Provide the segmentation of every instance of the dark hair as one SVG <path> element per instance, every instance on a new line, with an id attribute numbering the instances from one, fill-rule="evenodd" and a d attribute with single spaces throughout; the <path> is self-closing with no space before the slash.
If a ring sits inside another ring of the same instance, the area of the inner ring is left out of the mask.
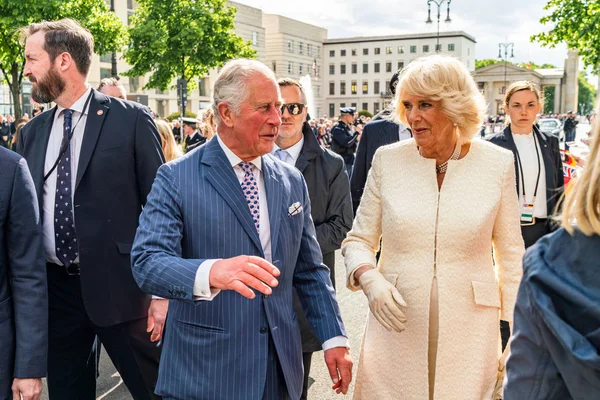
<path id="1" fill-rule="evenodd" d="M 21 42 L 23 43 L 31 36 L 39 32 L 44 32 L 45 34 L 43 49 L 48 53 L 51 61 L 54 61 L 58 55 L 64 52 L 69 53 L 74 60 L 78 70 L 81 74 L 87 76 L 90 68 L 92 56 L 94 49 L 94 39 L 90 32 L 84 28 L 77 22 L 71 19 L 62 19 L 57 21 L 44 21 L 37 23 L 33 23 L 26 27 L 21 28 Z"/>
<path id="2" fill-rule="evenodd" d="M 281 78 L 278 80 L 278 84 L 280 88 L 285 87 L 289 87 L 294 86 L 298 88 L 299 89 L 302 96 L 304 102 L 308 101 L 307 100 L 306 95 L 304 89 L 301 84 L 297 81 L 291 78 Z"/>

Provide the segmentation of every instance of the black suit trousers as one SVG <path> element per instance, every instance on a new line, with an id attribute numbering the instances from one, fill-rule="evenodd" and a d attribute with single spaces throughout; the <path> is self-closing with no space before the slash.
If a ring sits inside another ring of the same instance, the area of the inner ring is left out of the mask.
<path id="1" fill-rule="evenodd" d="M 160 356 L 160 349 L 156 343 L 150 342 L 150 334 L 146 332 L 146 318 L 130 321 L 107 327 L 99 327 L 92 323 L 85 309 L 81 292 L 80 276 L 67 275 L 64 267 L 48 263 L 49 322 L 48 387 L 50 400 L 94 400 L 96 396 L 96 376 L 97 358 L 100 350 L 95 344 L 98 337 L 134 399 L 161 399 L 153 393 L 158 375 L 158 364 Z M 106 296 L 110 296 L 110 289 L 107 288 Z"/>

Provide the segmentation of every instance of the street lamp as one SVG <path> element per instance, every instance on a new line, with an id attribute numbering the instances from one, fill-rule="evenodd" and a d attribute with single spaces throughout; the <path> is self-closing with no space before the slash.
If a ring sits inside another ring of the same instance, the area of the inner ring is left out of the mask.
<path id="1" fill-rule="evenodd" d="M 512 43 L 499 43 L 499 49 L 498 58 L 502 58 L 502 48 L 504 48 L 504 94 L 506 93 L 507 85 L 507 63 L 508 49 L 510 48 L 511 52 L 510 57 L 514 59 L 514 43 L 510 42 Z"/>
<path id="2" fill-rule="evenodd" d="M 116 52 L 113 51 L 111 55 L 111 76 L 115 78 L 118 78 L 117 65 L 117 57 Z M 110 11 L 114 13 L 115 11 L 114 5 L 115 1 L 116 0 L 111 0 L 110 7 Z"/>
<path id="3" fill-rule="evenodd" d="M 431 18 L 431 3 L 434 3 L 437 7 L 437 34 L 436 53 L 441 51 L 439 40 L 440 14 L 441 7 L 445 1 L 447 4 L 447 17 L 444 22 L 449 23 L 451 22 L 450 16 L 449 16 L 451 0 L 427 0 L 428 10 L 428 18 L 426 21 L 427 24 L 431 24 L 433 22 Z"/>

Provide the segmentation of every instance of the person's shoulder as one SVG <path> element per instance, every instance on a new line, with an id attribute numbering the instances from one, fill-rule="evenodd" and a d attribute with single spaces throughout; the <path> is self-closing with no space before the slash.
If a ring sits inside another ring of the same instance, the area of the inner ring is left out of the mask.
<path id="1" fill-rule="evenodd" d="M 141 111 L 145 112 L 150 113 L 149 108 L 143 104 L 128 100 L 126 100 L 106 95 L 96 90 L 94 90 L 96 100 L 101 104 L 105 104 L 112 110 L 116 111 L 131 112 L 135 113 Z"/>
<path id="2" fill-rule="evenodd" d="M 473 150 L 483 154 L 484 156 L 489 158 L 491 164 L 493 161 L 504 160 L 513 160 L 513 152 L 503 147 L 499 146 L 494 143 L 487 140 L 483 140 L 478 138 L 473 139 L 471 142 L 471 147 Z"/>
<path id="3" fill-rule="evenodd" d="M 343 166 L 344 162 L 344 159 L 338 154 L 329 149 L 325 148 L 322 147 L 322 153 L 324 160 L 328 162 L 328 163 L 337 164 L 341 163 Z"/>
<path id="4" fill-rule="evenodd" d="M 506 140 L 506 135 L 505 131 L 501 131 L 493 134 L 492 135 L 485 138 L 485 141 L 496 144 L 500 144 Z"/>
<path id="5" fill-rule="evenodd" d="M 23 157 L 15 152 L 4 147 L 0 146 L 0 170 L 5 172 L 8 170 L 14 169 Z"/>

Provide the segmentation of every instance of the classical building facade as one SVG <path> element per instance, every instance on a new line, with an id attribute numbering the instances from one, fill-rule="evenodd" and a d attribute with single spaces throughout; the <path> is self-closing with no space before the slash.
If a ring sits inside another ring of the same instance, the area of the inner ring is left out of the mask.
<path id="1" fill-rule="evenodd" d="M 323 79 L 325 87 L 324 102 L 327 108 L 326 113 L 329 117 L 337 116 L 341 107 L 353 106 L 360 110 L 366 110 L 374 114 L 387 106 L 392 99 L 389 89 L 389 82 L 393 74 L 418 57 L 439 53 L 456 57 L 462 61 L 469 70 L 473 70 L 475 65 L 475 38 L 464 32 L 440 32 L 439 40 L 435 34 L 418 34 L 330 39 L 324 41 L 324 75 Z"/>

